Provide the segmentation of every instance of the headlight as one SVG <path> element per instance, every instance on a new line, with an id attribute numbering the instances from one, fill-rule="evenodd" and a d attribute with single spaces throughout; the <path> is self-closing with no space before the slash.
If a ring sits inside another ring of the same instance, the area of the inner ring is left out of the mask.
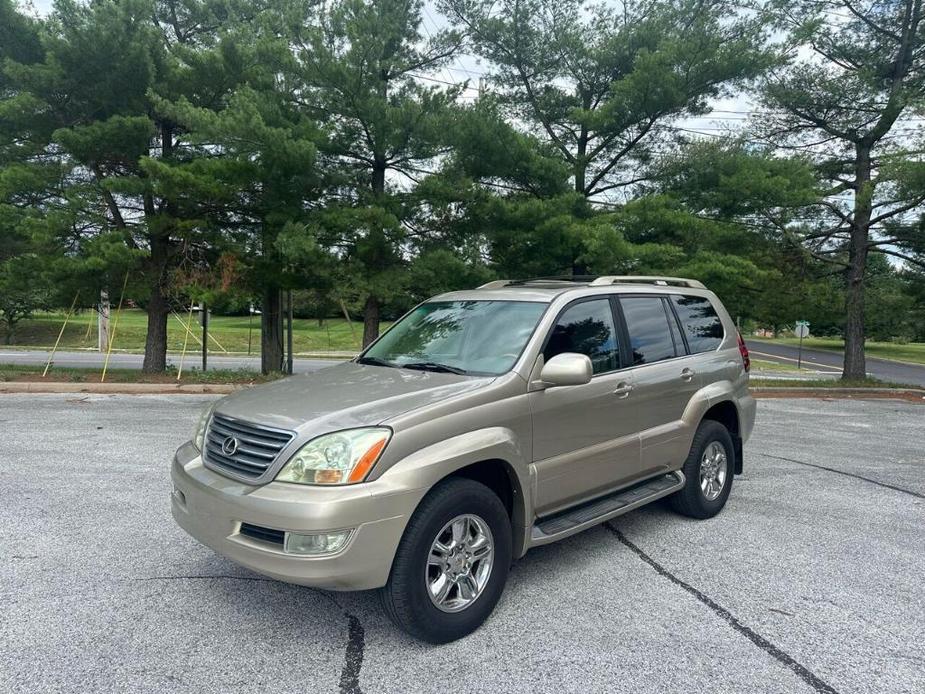
<path id="1" fill-rule="evenodd" d="M 205 433 L 212 413 L 212 407 L 211 405 L 202 412 L 194 430 L 192 440 L 196 448 L 201 451 L 203 450 Z"/>
<path id="2" fill-rule="evenodd" d="M 303 484 L 327 485 L 350 484 L 363 481 L 383 451 L 391 436 L 391 430 L 383 427 L 366 428 L 347 430 L 321 436 L 307 443 L 290 459 L 277 476 L 276 480 Z"/>

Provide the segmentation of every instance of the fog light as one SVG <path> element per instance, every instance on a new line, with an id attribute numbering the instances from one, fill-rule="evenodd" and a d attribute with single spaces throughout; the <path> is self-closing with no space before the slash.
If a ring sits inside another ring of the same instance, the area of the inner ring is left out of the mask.
<path id="1" fill-rule="evenodd" d="M 352 531 L 348 530 L 331 533 L 317 534 L 305 534 L 286 532 L 284 549 L 287 553 L 307 555 L 315 555 L 330 554 L 338 551 L 344 547 Z"/>

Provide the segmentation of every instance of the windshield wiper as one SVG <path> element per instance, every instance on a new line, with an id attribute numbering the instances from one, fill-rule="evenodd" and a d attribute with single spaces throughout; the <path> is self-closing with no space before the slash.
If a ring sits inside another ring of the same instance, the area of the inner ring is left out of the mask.
<path id="1" fill-rule="evenodd" d="M 401 365 L 402 368 L 413 369 L 437 372 L 451 373 L 461 375 L 467 375 L 469 371 L 459 368 L 444 364 L 433 362 L 410 362 Z"/>
<path id="2" fill-rule="evenodd" d="M 377 357 L 367 356 L 357 358 L 356 362 L 361 364 L 381 366 L 393 368 L 399 368 L 399 365 Z"/>

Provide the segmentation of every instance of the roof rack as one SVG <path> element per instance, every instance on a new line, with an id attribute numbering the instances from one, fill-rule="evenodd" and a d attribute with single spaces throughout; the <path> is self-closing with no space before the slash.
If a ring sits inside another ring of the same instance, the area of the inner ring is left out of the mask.
<path id="1" fill-rule="evenodd" d="M 652 284 L 664 286 L 672 285 L 693 288 L 705 288 L 704 284 L 697 280 L 673 277 L 649 276 L 601 276 L 590 282 L 590 286 L 603 286 L 613 284 L 625 283 L 632 284 Z"/>
<path id="2" fill-rule="evenodd" d="M 477 287 L 477 289 L 494 289 L 511 286 L 542 285 L 566 286 L 578 283 L 587 284 L 595 277 L 538 277 L 540 278 L 516 279 L 504 279 L 492 281 Z"/>
<path id="3" fill-rule="evenodd" d="M 590 286 L 603 286 L 620 283 L 635 284 L 653 284 L 663 286 L 672 285 L 693 288 L 706 288 L 703 284 L 697 280 L 672 277 L 650 276 L 561 276 L 557 277 L 544 277 L 529 279 L 502 279 L 489 282 L 478 287 L 477 289 L 496 289 L 504 287 L 543 284 L 561 285 L 576 284 L 586 284 Z"/>

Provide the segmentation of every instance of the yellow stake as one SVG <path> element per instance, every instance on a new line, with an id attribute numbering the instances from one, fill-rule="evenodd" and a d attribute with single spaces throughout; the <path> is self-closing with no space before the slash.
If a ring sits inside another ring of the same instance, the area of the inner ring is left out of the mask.
<path id="1" fill-rule="evenodd" d="M 69 319 L 76 305 L 77 300 L 79 296 L 79 290 L 78 290 L 66 315 L 58 336 L 47 361 L 42 375 L 43 379 L 46 376 L 51 364 Z"/>
<path id="2" fill-rule="evenodd" d="M 182 327 L 184 327 L 187 333 L 188 337 L 192 337 L 197 343 L 201 347 L 202 343 L 195 333 L 191 331 L 188 325 L 182 319 L 178 314 L 174 312 L 173 316 Z M 189 319 L 191 322 L 191 313 Z"/>
<path id="3" fill-rule="evenodd" d="M 101 383 L 104 381 L 106 374 L 114 341 L 114 338 L 120 315 L 125 291 L 127 284 L 128 272 L 126 272 L 120 297 L 117 309 L 116 317 L 110 331 L 108 346 L 101 377 Z"/>
<path id="4" fill-rule="evenodd" d="M 191 323 L 191 313 L 189 317 L 189 324 L 185 323 L 179 315 L 173 312 L 174 317 L 185 329 L 201 347 L 203 342 L 192 332 L 189 326 Z M 226 355 L 229 351 L 223 347 L 213 336 L 210 332 L 208 336 Z"/>
<path id="5" fill-rule="evenodd" d="M 174 316 L 187 329 L 184 338 L 183 349 L 181 353 L 181 358 L 178 370 L 177 380 L 180 381 L 182 373 L 189 336 L 191 333 L 188 323 L 184 325 L 182 321 L 174 312 Z M 189 313 L 188 322 L 191 322 L 191 318 L 194 306 L 194 302 L 191 302 Z"/>
<path id="6" fill-rule="evenodd" d="M 88 311 L 89 318 L 88 319 L 88 323 L 87 330 L 84 337 L 83 342 L 86 343 L 89 339 L 90 333 L 94 323 L 94 318 L 96 318 L 94 311 L 90 310 L 92 311 Z"/>

